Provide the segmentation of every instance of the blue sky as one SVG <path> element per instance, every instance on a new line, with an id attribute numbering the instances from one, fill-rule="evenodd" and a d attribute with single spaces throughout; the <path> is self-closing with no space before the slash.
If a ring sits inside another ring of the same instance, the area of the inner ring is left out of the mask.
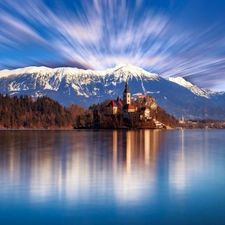
<path id="1" fill-rule="evenodd" d="M 213 90 L 225 90 L 225 15 L 225 0 L 121 0 L 70 0 L 66 1 L 54 0 L 0 0 L 0 70 L 29 66 L 43 66 L 54 67 L 67 66 L 88 69 L 103 70 L 121 63 L 129 63 L 143 68 L 150 72 L 154 72 L 165 78 L 171 76 L 181 76 L 201 87 L 209 88 Z"/>

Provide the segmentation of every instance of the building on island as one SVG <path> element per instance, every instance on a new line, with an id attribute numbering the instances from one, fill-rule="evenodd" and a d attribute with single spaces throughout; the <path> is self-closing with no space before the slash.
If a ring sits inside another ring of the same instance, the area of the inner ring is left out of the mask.
<path id="1" fill-rule="evenodd" d="M 131 94 L 127 81 L 125 84 L 125 88 L 123 92 L 123 97 L 121 100 L 119 97 L 115 100 L 106 100 L 102 105 L 98 105 L 96 109 L 94 110 L 93 115 L 94 122 L 93 123 L 95 127 L 108 128 L 124 128 L 128 127 L 139 128 L 149 128 L 153 129 L 158 128 L 160 129 L 170 127 L 161 122 L 158 120 L 158 116 L 161 119 L 166 116 L 164 111 L 158 107 L 156 101 L 152 96 L 148 96 L 138 93 L 133 95 L 138 97 L 135 99 L 131 98 Z M 172 119 L 167 116 L 166 118 Z"/>
<path id="2" fill-rule="evenodd" d="M 131 94 L 129 89 L 128 82 L 126 82 L 125 87 L 125 89 L 123 93 L 123 100 L 121 100 L 118 96 L 117 100 L 112 100 L 107 104 L 106 109 L 108 115 L 111 115 L 122 114 L 122 117 L 125 119 L 130 119 L 130 113 L 133 113 L 137 111 L 135 105 L 134 107 L 131 103 Z"/>
<path id="3" fill-rule="evenodd" d="M 118 96 L 117 100 L 111 100 L 107 106 L 106 105 L 107 110 L 107 114 L 110 115 L 115 115 L 122 112 L 123 104 L 123 103 L 119 97 Z"/>
<path id="4" fill-rule="evenodd" d="M 131 104 L 131 95 L 128 84 L 128 81 L 126 81 L 124 93 L 123 91 L 123 103 L 124 105 L 129 104 Z"/>
<path id="5" fill-rule="evenodd" d="M 125 87 L 125 89 L 123 93 L 123 118 L 125 119 L 129 119 L 131 118 L 131 114 L 137 112 L 136 107 L 131 104 L 131 94 L 129 89 L 128 82 L 126 82 Z"/>
<path id="6" fill-rule="evenodd" d="M 125 88 L 123 93 L 123 97 L 122 101 L 119 97 L 115 100 L 112 100 L 107 104 L 106 109 L 107 115 L 121 115 L 123 119 L 132 119 L 134 116 L 139 118 L 139 120 L 147 120 L 151 119 L 151 109 L 156 109 L 157 105 L 153 97 L 149 96 L 139 95 L 137 100 L 135 101 L 131 100 L 131 93 L 127 82 L 126 81 Z"/>
<path id="7" fill-rule="evenodd" d="M 150 115 L 150 109 L 148 107 L 144 106 L 145 107 L 141 107 L 139 111 L 140 111 L 140 120 L 149 120 L 151 118 Z"/>

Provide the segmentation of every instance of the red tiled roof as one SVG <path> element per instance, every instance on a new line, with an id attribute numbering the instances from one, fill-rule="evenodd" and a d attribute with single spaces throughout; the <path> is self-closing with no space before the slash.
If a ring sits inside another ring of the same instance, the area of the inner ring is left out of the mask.
<path id="1" fill-rule="evenodd" d="M 112 106 L 113 107 L 122 107 L 123 105 L 123 104 L 121 100 L 117 101 L 116 100 L 112 100 L 107 106 L 108 107 Z"/>
<path id="2" fill-rule="evenodd" d="M 128 104 L 128 109 L 136 109 L 135 106 L 134 106 L 130 104 Z"/>
<path id="3" fill-rule="evenodd" d="M 124 109 L 134 109 L 135 111 L 136 107 L 130 104 L 126 104 L 124 107 Z"/>
<path id="4" fill-rule="evenodd" d="M 120 100 L 117 101 L 120 106 L 123 106 L 123 102 Z"/>

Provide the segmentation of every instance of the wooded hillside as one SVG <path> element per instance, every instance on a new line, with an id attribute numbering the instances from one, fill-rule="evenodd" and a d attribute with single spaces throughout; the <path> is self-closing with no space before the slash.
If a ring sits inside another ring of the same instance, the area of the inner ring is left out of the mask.
<path id="1" fill-rule="evenodd" d="M 125 121 L 120 114 L 116 115 L 108 116 L 103 113 L 106 109 L 107 101 L 97 105 L 90 106 L 89 111 L 82 107 L 74 104 L 67 108 L 62 106 L 57 102 L 48 97 L 40 97 L 35 100 L 31 97 L 26 96 L 12 97 L 0 94 L 0 128 L 42 128 L 51 129 L 58 128 L 113 128 L 130 127 L 134 128 L 141 127 L 145 128 L 147 123 L 149 128 L 150 127 L 154 128 L 154 125 L 150 126 L 151 121 L 144 123 L 139 121 L 138 117 L 138 112 L 133 114 L 132 120 L 128 121 Z M 151 112 L 152 116 L 161 122 L 172 127 L 176 127 L 177 121 L 175 118 L 167 114 L 164 110 L 158 107 Z"/>
<path id="2" fill-rule="evenodd" d="M 33 97 L 23 96 L 18 97 L 16 96 L 12 98 L 7 95 L 0 95 L 0 127 L 9 128 L 56 128 L 71 127 L 71 128 L 75 126 L 76 118 L 77 115 L 82 114 L 85 110 L 84 108 L 77 105 L 72 105 L 68 108 L 63 107 L 57 102 L 48 97 L 39 97 L 36 101 L 31 98 Z"/>

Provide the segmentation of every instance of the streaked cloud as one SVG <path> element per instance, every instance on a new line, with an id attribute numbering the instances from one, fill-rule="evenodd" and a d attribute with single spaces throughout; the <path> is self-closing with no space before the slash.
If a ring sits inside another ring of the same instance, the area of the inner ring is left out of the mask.
<path id="1" fill-rule="evenodd" d="M 184 21 L 192 20 L 185 15 L 185 7 L 179 7 L 179 14 L 175 4 L 169 4 L 169 10 L 159 8 L 148 1 L 104 0 L 93 0 L 69 2 L 49 1 L 51 6 L 46 4 L 44 0 L 24 1 L 2 0 L 0 4 L 0 42 L 1 52 L 0 69 L 34 64 L 39 65 L 43 64 L 47 66 L 68 65 L 101 70 L 114 66 L 120 63 L 130 63 L 156 73 L 163 77 L 176 76 L 185 76 L 191 81 L 201 86 L 215 89 L 220 88 L 223 81 L 225 60 L 225 36 L 222 27 L 224 20 L 220 18 L 215 22 L 199 27 L 195 26 L 193 18 L 193 28 L 185 25 Z"/>

